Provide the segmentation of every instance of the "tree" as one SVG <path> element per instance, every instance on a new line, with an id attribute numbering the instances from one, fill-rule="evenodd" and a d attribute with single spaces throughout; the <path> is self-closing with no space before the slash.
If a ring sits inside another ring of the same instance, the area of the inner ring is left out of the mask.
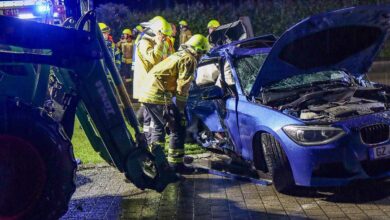
<path id="1" fill-rule="evenodd" d="M 121 30 L 125 29 L 123 28 L 128 28 L 127 24 L 127 20 L 128 16 L 131 12 L 129 8 L 123 4 L 122 4 L 106 3 L 108 4 L 103 4 L 96 8 L 97 18 L 98 22 L 102 22 L 106 24 L 111 28 L 111 32 L 114 37 L 119 38 L 121 34 Z"/>

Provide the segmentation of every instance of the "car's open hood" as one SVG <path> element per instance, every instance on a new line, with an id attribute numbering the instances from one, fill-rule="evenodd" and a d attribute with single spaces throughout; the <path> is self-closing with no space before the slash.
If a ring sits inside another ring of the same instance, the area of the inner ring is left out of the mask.
<path id="1" fill-rule="evenodd" d="M 349 8 L 321 14 L 307 18 L 287 30 L 273 46 L 264 64 L 261 69 L 252 89 L 251 94 L 257 96 L 262 87 L 294 75 L 329 69 L 343 69 L 349 72 L 355 76 L 359 76 L 367 72 L 371 65 L 374 58 L 380 49 L 387 37 L 390 26 L 390 5 L 384 5 L 380 6 L 366 6 Z"/>

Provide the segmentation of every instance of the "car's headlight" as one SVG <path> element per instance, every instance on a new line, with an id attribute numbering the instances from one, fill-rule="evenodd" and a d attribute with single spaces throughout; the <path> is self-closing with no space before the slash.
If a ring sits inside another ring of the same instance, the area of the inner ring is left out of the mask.
<path id="1" fill-rule="evenodd" d="M 336 140 L 346 134 L 342 129 L 333 127 L 325 126 L 307 126 L 293 125 L 289 125 L 284 127 L 283 126 L 283 130 L 292 140 L 301 145 L 321 145 L 329 143 Z"/>

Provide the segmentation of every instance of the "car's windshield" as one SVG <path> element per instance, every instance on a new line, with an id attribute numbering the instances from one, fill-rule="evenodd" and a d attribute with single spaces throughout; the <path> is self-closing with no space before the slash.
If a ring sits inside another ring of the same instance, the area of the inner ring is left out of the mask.
<path id="1" fill-rule="evenodd" d="M 233 64 L 237 74 L 240 79 L 241 84 L 242 88 L 246 94 L 250 94 L 249 93 L 253 85 L 261 67 L 263 64 L 268 54 L 256 54 L 247 56 L 243 56 L 236 58 L 233 60 Z"/>
<path id="2" fill-rule="evenodd" d="M 295 75 L 277 82 L 267 87 L 267 89 L 275 90 L 284 89 L 288 89 L 297 87 L 301 87 L 306 85 L 309 86 L 315 83 L 315 84 L 320 83 L 326 83 L 332 81 L 344 81 L 348 83 L 350 82 L 350 77 L 345 71 L 339 70 L 333 70 L 329 71 L 322 71 L 309 74 L 305 74 Z"/>

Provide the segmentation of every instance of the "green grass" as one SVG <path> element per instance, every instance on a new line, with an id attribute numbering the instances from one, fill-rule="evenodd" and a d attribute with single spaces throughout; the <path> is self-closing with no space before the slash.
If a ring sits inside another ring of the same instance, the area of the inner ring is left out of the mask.
<path id="1" fill-rule="evenodd" d="M 74 134 L 72 140 L 73 147 L 74 149 L 75 157 L 81 159 L 81 161 L 85 164 L 95 164 L 100 163 L 104 161 L 99 155 L 99 154 L 95 152 L 85 134 L 78 120 L 76 118 Z M 186 144 L 185 147 L 186 154 L 196 154 L 203 153 L 206 151 L 199 146 L 200 145 L 194 144 Z M 166 145 L 166 152 L 167 154 L 167 149 L 168 143 Z"/>
<path id="2" fill-rule="evenodd" d="M 76 118 L 74 134 L 73 133 L 72 142 L 74 150 L 75 157 L 81 159 L 83 163 L 92 163 L 94 164 L 99 163 L 104 161 L 99 155 L 99 154 L 95 152 L 85 134 L 78 120 Z"/>

